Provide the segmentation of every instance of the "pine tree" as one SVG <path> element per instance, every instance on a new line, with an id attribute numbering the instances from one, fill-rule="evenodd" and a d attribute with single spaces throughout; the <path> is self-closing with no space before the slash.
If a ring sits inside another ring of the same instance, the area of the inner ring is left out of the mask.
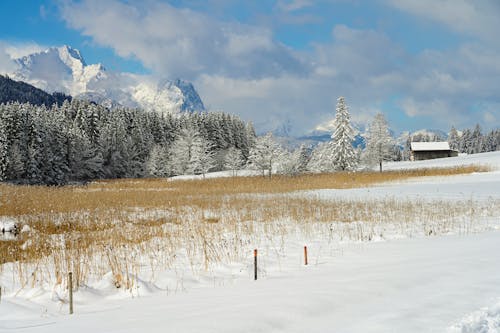
<path id="1" fill-rule="evenodd" d="M 188 126 L 182 130 L 177 138 L 172 145 L 171 150 L 173 168 L 176 174 L 191 174 L 195 173 L 198 167 L 198 159 L 200 155 L 199 151 L 202 144 L 202 139 L 198 130 L 192 126 Z"/>
<path id="2" fill-rule="evenodd" d="M 495 141 L 494 131 L 492 131 L 485 135 L 483 137 L 481 151 L 482 152 L 488 152 L 496 150 L 495 143 L 496 139 Z"/>
<path id="3" fill-rule="evenodd" d="M 168 149 L 160 145 L 155 145 L 151 150 L 148 158 L 146 162 L 146 170 L 148 175 L 154 177 L 167 177 L 172 174 L 172 170 L 170 166 L 170 157 Z"/>
<path id="4" fill-rule="evenodd" d="M 295 151 L 294 155 L 297 156 L 293 159 L 297 161 L 296 166 L 296 172 L 300 174 L 301 173 L 303 173 L 307 171 L 307 166 L 311 157 L 310 151 L 311 150 L 304 145 L 302 145 Z"/>
<path id="5" fill-rule="evenodd" d="M 460 143 L 459 148 L 460 146 L 460 152 L 464 153 L 471 154 L 473 146 L 472 141 L 472 134 L 470 130 L 469 129 L 465 129 L 463 132 L 461 137 L 460 138 Z"/>
<path id="6" fill-rule="evenodd" d="M 335 124 L 335 129 L 332 135 L 333 145 L 333 150 L 331 155 L 331 159 L 334 165 L 337 170 L 350 170 L 354 169 L 357 163 L 357 155 L 352 144 L 354 140 L 354 130 L 350 123 L 350 117 L 347 106 L 346 106 L 344 97 L 339 97 L 337 101 Z"/>
<path id="7" fill-rule="evenodd" d="M 369 165 L 378 164 L 379 166 L 379 171 L 382 172 L 382 162 L 391 158 L 391 148 L 393 145 L 393 141 L 390 135 L 388 125 L 386 120 L 382 113 L 378 113 L 374 118 L 369 128 L 368 133 L 367 141 L 366 152 L 367 161 Z"/>
<path id="8" fill-rule="evenodd" d="M 250 154 L 250 150 L 255 146 L 257 137 L 254 127 L 252 122 L 248 122 L 245 127 L 246 145 L 242 151 L 243 155 L 247 160 Z"/>

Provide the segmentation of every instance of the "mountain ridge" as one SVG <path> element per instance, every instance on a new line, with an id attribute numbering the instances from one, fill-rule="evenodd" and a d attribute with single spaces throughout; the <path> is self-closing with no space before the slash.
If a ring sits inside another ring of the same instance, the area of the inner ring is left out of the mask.
<path id="1" fill-rule="evenodd" d="M 66 100 L 71 100 L 71 96 L 65 95 L 61 93 L 56 93 L 50 94 L 25 82 L 13 80 L 7 76 L 0 75 L 0 103 L 7 103 L 11 102 L 28 103 L 35 105 L 45 105 L 46 107 L 50 107 L 54 104 L 62 104 Z"/>
<path id="2" fill-rule="evenodd" d="M 97 103 L 101 103 L 108 107 L 124 106 L 141 108 L 147 111 L 154 111 L 168 113 L 175 113 L 187 111 L 205 111 L 204 104 L 192 83 L 178 79 L 173 80 L 163 79 L 157 82 L 150 77 L 130 73 L 109 71 L 100 63 L 88 65 L 80 51 L 67 45 L 59 47 L 52 47 L 42 51 L 33 53 L 14 60 L 18 68 L 11 76 L 17 80 L 25 82 L 50 93 L 58 91 L 71 95 L 78 99 L 86 99 Z"/>

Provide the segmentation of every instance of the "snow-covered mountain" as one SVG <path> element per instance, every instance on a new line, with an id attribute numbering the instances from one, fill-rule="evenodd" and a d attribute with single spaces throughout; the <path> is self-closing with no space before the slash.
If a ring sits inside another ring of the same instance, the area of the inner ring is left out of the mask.
<path id="1" fill-rule="evenodd" d="M 150 77 L 128 73 L 109 72 L 102 64 L 87 64 L 79 51 L 66 45 L 61 47 L 50 48 L 44 51 L 31 54 L 15 60 L 18 69 L 10 76 L 17 80 L 24 81 L 48 92 L 63 92 L 77 98 L 88 99 L 112 107 L 121 105 L 131 107 L 136 107 L 163 112 L 200 111 L 205 109 L 202 100 L 191 83 L 179 79 L 175 80 L 162 80 L 158 82 Z"/>

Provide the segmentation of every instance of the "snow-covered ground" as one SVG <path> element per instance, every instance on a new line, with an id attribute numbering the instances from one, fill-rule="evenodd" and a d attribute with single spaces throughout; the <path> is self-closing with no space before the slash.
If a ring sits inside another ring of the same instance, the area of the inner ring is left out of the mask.
<path id="1" fill-rule="evenodd" d="M 328 199 L 338 199 L 375 200 L 383 198 L 391 198 L 401 200 L 405 199 L 426 201 L 435 200 L 453 201 L 460 200 L 464 201 L 469 200 L 487 200 L 500 199 L 500 171 L 494 171 L 486 173 L 473 173 L 468 175 L 431 177 L 423 177 L 416 179 L 412 179 L 401 182 L 395 182 L 387 183 L 367 188 L 349 189 L 328 189 L 302 192 L 301 194 L 310 195 L 316 195 L 321 198 Z"/>
<path id="2" fill-rule="evenodd" d="M 498 169 L 500 162 L 500 151 L 492 152 L 468 155 L 466 154 L 462 154 L 457 157 L 443 158 L 430 160 L 414 161 L 388 162 L 383 165 L 384 170 L 418 169 L 419 168 L 444 168 L 468 165 L 478 165 L 489 166 Z"/>
<path id="3" fill-rule="evenodd" d="M 310 249 L 311 262 L 310 266 L 300 266 L 300 251 L 290 257 L 282 271 L 269 272 L 255 282 L 248 276 L 232 282 L 203 281 L 204 287 L 170 295 L 164 290 L 137 298 L 100 298 L 90 292 L 76 293 L 75 315 L 65 315 L 67 304 L 62 305 L 59 312 L 53 313 L 43 306 L 33 304 L 30 300 L 11 297 L 3 300 L 0 306 L 0 331 L 31 332 L 229 332 L 447 332 L 460 332 L 462 328 L 473 328 L 461 332 L 498 332 L 500 311 L 496 305 L 500 291 L 500 269 L 498 253 L 500 253 L 500 234 L 495 232 L 465 236 L 453 236 L 358 244 L 352 245 L 328 257 L 316 257 L 316 249 Z M 492 305 L 491 309 L 481 311 L 482 307 Z"/>
<path id="4" fill-rule="evenodd" d="M 0 305 L 0 332 L 137 332 L 141 331 L 162 332 L 444 332 L 500 332 L 500 212 L 493 212 L 494 217 L 484 220 L 478 215 L 474 232 L 451 231 L 445 236 L 418 237 L 414 238 L 386 237 L 369 242 L 356 241 L 338 242 L 320 234 L 303 235 L 299 232 L 256 240 L 247 247 L 259 247 L 259 280 L 253 281 L 253 260 L 251 250 L 243 261 L 216 265 L 204 274 L 193 274 L 189 268 L 175 266 L 168 270 L 156 273 L 155 282 L 140 278 L 133 293 L 114 287 L 110 278 L 95 281 L 75 292 L 75 315 L 68 316 L 67 291 L 60 285 L 32 288 L 19 288 L 10 282 L 16 274 L 15 265 L 7 265 L 0 272 L 0 283 L 4 289 Z M 468 201 L 473 205 L 484 207 L 498 203 L 500 193 L 500 152 L 445 159 L 392 164 L 386 168 L 454 166 L 471 163 L 492 166 L 493 172 L 447 177 L 428 177 L 362 189 L 308 191 L 293 195 L 318 196 L 323 199 L 387 200 L 452 201 Z M 308 245 L 309 265 L 303 266 L 303 245 Z"/>

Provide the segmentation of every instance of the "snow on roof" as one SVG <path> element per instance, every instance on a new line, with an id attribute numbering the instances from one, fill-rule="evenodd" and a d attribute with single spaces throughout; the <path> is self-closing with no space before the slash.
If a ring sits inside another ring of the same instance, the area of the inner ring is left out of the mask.
<path id="1" fill-rule="evenodd" d="M 411 150 L 414 151 L 435 151 L 450 150 L 450 147 L 448 142 L 411 142 Z"/>

